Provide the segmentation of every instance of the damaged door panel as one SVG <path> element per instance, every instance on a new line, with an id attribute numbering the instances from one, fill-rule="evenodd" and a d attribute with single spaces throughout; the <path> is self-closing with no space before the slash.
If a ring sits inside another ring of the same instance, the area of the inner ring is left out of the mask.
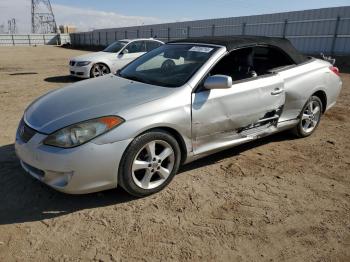
<path id="1" fill-rule="evenodd" d="M 223 89 L 203 90 L 192 94 L 192 131 L 194 154 L 201 154 L 215 149 L 221 147 L 230 146 L 251 140 L 261 133 L 272 133 L 276 128 L 278 120 L 282 112 L 285 98 L 283 79 L 277 74 L 272 74 L 264 76 L 250 79 L 240 82 L 233 83 L 232 87 L 228 89 Z"/>

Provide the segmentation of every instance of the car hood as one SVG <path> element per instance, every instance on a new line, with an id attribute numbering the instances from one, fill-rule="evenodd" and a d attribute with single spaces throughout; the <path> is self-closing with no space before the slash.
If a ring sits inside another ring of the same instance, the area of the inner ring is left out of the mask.
<path id="1" fill-rule="evenodd" d="M 70 60 L 77 61 L 95 61 L 96 59 L 100 59 L 109 58 L 115 56 L 116 56 L 117 53 L 102 52 L 102 51 L 100 52 L 90 53 L 75 57 L 72 59 Z"/>
<path id="2" fill-rule="evenodd" d="M 124 116 L 118 114 L 136 106 L 162 98 L 175 92 L 175 88 L 170 88 L 151 85 L 133 81 L 112 75 L 108 75 L 99 78 L 81 81 L 63 88 L 55 90 L 39 98 L 28 107 L 25 113 L 24 119 L 27 124 L 39 132 L 49 134 L 67 126 L 83 121 L 104 116 L 113 115 Z"/>

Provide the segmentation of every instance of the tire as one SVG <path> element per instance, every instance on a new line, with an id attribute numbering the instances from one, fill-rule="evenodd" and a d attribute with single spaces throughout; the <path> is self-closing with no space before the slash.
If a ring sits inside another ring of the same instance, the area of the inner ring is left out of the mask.
<path id="1" fill-rule="evenodd" d="M 181 158 L 181 153 L 180 148 L 175 138 L 170 134 L 162 130 L 155 130 L 143 134 L 133 140 L 123 155 L 119 169 L 118 182 L 128 193 L 137 197 L 144 197 L 158 192 L 165 188 L 171 181 L 179 169 Z"/>
<path id="2" fill-rule="evenodd" d="M 90 78 L 94 78 L 102 76 L 110 73 L 111 72 L 108 66 L 102 63 L 97 63 L 93 65 L 90 71 Z"/>
<path id="3" fill-rule="evenodd" d="M 297 125 L 292 131 L 296 136 L 302 138 L 307 137 L 314 133 L 320 123 L 323 110 L 323 107 L 322 102 L 319 97 L 315 96 L 311 96 L 304 106 L 301 112 L 300 119 L 299 123 Z"/>

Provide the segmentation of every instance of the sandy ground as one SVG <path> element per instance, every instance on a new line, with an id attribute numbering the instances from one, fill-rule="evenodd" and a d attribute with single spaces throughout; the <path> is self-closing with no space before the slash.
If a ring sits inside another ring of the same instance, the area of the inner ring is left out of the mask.
<path id="1" fill-rule="evenodd" d="M 295 261 L 350 261 L 350 75 L 343 74 L 344 87 L 337 105 L 323 117 L 320 127 L 313 136 L 305 139 L 295 139 L 286 132 L 213 155 L 184 167 L 167 189 L 155 195 L 142 199 L 135 199 L 129 196 L 121 189 L 82 196 L 65 195 L 51 190 L 22 171 L 14 153 L 13 144 L 16 127 L 26 106 L 35 98 L 52 89 L 60 87 L 73 80 L 66 76 L 68 59 L 84 52 L 53 47 L 0 47 L 0 261 L 84 261 L 89 260 L 112 261 Z"/>

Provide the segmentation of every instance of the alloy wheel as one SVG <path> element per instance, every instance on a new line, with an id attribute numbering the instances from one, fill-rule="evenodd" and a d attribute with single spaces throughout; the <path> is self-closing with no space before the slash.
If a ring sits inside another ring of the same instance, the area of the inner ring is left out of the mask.
<path id="1" fill-rule="evenodd" d="M 321 106 L 317 101 L 313 100 L 311 100 L 305 108 L 304 113 L 303 111 L 301 122 L 302 120 L 301 126 L 304 132 L 307 133 L 311 133 L 317 126 L 320 120 L 321 112 Z"/>
<path id="2" fill-rule="evenodd" d="M 132 178 L 135 184 L 139 187 L 143 189 L 152 189 L 158 187 L 164 183 L 167 179 L 173 170 L 175 162 L 175 155 L 174 151 L 170 145 L 166 142 L 161 140 L 156 140 L 148 143 L 137 153 L 133 161 L 132 168 Z"/>
<path id="3" fill-rule="evenodd" d="M 110 71 L 108 67 L 106 65 L 102 64 L 95 64 L 92 69 L 91 71 L 92 77 L 99 77 L 110 73 Z"/>

